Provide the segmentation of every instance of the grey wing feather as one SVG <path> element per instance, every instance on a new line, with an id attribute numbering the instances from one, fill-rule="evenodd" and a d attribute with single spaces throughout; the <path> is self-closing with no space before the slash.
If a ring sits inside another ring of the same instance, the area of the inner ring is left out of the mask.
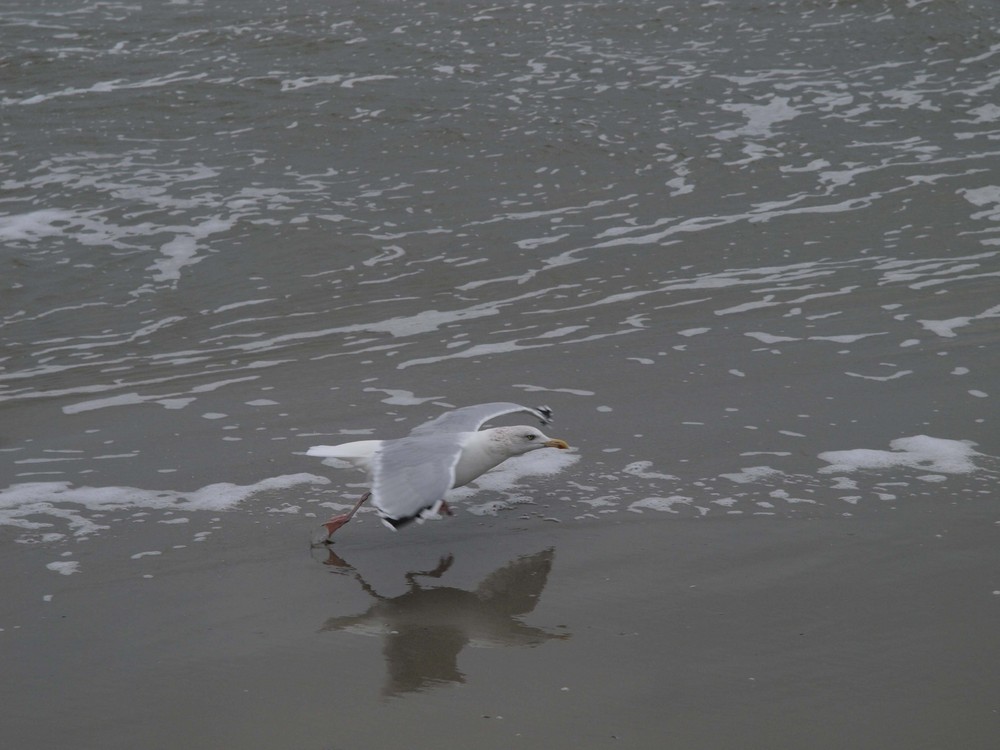
<path id="1" fill-rule="evenodd" d="M 373 462 L 372 504 L 382 517 L 391 521 L 402 522 L 415 518 L 444 499 L 446 492 L 452 488 L 455 478 L 455 470 L 463 445 L 451 435 L 411 437 L 387 442 L 375 456 Z"/>
<path id="2" fill-rule="evenodd" d="M 410 434 L 414 436 L 441 433 L 472 432 L 478 431 L 483 424 L 495 418 L 509 414 L 522 412 L 532 415 L 545 426 L 552 421 L 552 411 L 549 407 L 543 406 L 532 408 L 509 402 L 496 402 L 460 408 L 446 413 L 413 429 Z"/>

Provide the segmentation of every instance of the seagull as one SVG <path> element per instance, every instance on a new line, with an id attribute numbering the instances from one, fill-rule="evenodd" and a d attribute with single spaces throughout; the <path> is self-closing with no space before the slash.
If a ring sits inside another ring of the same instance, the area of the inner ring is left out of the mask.
<path id="1" fill-rule="evenodd" d="M 361 506 L 369 499 L 384 524 L 394 530 L 414 520 L 453 514 L 443 498 L 449 489 L 465 485 L 509 458 L 544 448 L 569 449 L 565 441 L 548 437 L 532 426 L 498 427 L 480 430 L 484 424 L 496 418 L 513 413 L 526 413 L 536 417 L 544 427 L 552 421 L 552 410 L 544 406 L 533 408 L 506 402 L 497 402 L 459 408 L 446 413 L 413 429 L 406 437 L 390 440 L 364 440 L 335 445 L 312 446 L 307 452 L 308 456 L 339 459 L 367 472 L 371 481 L 371 489 L 364 493 L 348 513 L 334 516 L 323 524 L 328 538 L 352 518 Z"/>

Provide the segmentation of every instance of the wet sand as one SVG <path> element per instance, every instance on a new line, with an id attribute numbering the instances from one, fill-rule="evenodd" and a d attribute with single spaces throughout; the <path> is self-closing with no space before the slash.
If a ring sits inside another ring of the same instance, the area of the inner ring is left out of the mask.
<path id="1" fill-rule="evenodd" d="M 465 514 L 393 535 L 368 517 L 342 531 L 334 555 L 307 547 L 308 518 L 234 511 L 202 543 L 183 546 L 178 528 L 149 522 L 79 544 L 87 575 L 61 576 L 44 567 L 52 551 L 0 545 L 10 586 L 0 614 L 5 746 L 13 748 L 300 748 L 527 747 L 993 748 L 1000 733 L 997 519 L 988 506 L 938 497 L 856 515 L 691 517 L 625 513 L 611 519 L 555 523 L 513 512 L 484 520 Z M 164 553 L 132 559 L 144 548 Z"/>

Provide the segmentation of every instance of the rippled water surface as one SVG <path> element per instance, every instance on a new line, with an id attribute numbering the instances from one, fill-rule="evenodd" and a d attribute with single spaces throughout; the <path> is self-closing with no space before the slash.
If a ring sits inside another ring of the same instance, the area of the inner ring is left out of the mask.
<path id="1" fill-rule="evenodd" d="M 178 522 L 243 504 L 245 512 L 302 514 L 302 524 L 357 495 L 362 477 L 336 474 L 301 453 L 338 435 L 398 435 L 449 406 L 506 399 L 554 406 L 557 433 L 579 450 L 572 456 L 520 464 L 492 479 L 463 507 L 476 513 L 594 521 L 624 514 L 853 513 L 905 504 L 907 496 L 940 493 L 974 503 L 993 493 L 998 470 L 995 413 L 1000 306 L 1000 36 L 992 2 L 577 3 L 69 3 L 52 1 L 0 11 L 3 126 L 0 225 L 3 253 L 0 383 L 3 539 L 52 545 L 55 570 L 74 573 L 73 540 L 146 518 Z"/>

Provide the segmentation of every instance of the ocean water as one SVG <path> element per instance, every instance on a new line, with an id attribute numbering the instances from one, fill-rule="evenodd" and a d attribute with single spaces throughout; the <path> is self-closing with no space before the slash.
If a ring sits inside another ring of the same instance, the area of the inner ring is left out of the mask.
<path id="1" fill-rule="evenodd" d="M 993 1 L 455 3 L 47 2 L 0 9 L 0 161 L 0 542 L 47 550 L 51 573 L 87 577 L 85 541 L 126 536 L 135 524 L 162 523 L 174 548 L 204 540 L 236 513 L 299 515 L 304 531 L 364 490 L 363 476 L 337 472 L 303 455 L 312 444 L 400 435 L 451 406 L 499 400 L 550 404 L 557 415 L 551 432 L 575 447 L 509 464 L 457 496 L 458 517 L 600 524 L 640 515 L 650 524 L 690 517 L 904 513 L 914 497 L 973 504 L 994 501 L 1000 461 L 995 401 L 1000 392 L 1000 25 Z"/>

